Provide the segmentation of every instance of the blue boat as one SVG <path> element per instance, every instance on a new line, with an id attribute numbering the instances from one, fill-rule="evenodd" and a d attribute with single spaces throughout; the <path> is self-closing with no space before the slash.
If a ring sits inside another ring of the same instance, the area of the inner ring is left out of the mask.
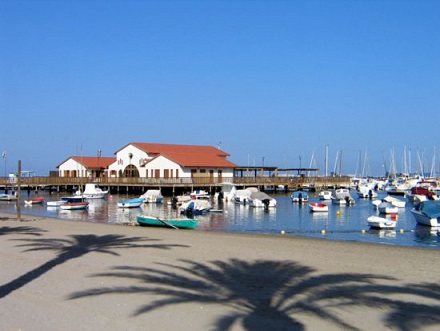
<path id="1" fill-rule="evenodd" d="M 144 201 L 144 198 L 130 198 L 132 199 L 128 199 L 118 202 L 118 208 L 136 208 L 141 206 Z"/>

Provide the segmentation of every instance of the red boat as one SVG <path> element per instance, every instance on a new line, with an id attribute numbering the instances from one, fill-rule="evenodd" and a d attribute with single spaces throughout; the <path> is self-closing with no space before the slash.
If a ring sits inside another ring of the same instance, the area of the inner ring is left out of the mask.
<path id="1" fill-rule="evenodd" d="M 309 207 L 312 212 L 328 212 L 328 205 L 327 205 L 323 203 L 318 202 L 314 202 L 309 204 Z"/>
<path id="2" fill-rule="evenodd" d="M 25 200 L 25 204 L 29 205 L 36 204 L 42 204 L 44 200 L 44 197 L 37 196 L 37 197 L 32 198 Z"/>

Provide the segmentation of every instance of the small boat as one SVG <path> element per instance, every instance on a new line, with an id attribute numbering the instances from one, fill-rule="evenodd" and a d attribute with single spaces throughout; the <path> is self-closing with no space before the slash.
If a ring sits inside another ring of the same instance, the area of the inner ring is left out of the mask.
<path id="1" fill-rule="evenodd" d="M 411 188 L 407 194 L 407 196 L 410 202 L 414 204 L 417 204 L 423 201 L 430 200 L 439 200 L 439 198 L 435 191 L 431 189 L 424 187 L 418 186 L 416 186 Z"/>
<path id="2" fill-rule="evenodd" d="M 249 204 L 252 193 L 259 192 L 258 188 L 250 187 L 249 188 L 236 190 L 235 194 L 234 201 L 236 204 L 240 204 L 244 205 Z"/>
<path id="3" fill-rule="evenodd" d="M 331 200 L 332 196 L 332 192 L 329 190 L 325 190 L 321 191 L 318 195 L 320 200 Z"/>
<path id="4" fill-rule="evenodd" d="M 381 202 L 377 207 L 379 213 L 386 214 L 397 214 L 398 212 L 398 207 L 397 207 L 393 205 L 389 202 Z"/>
<path id="5" fill-rule="evenodd" d="M 144 202 L 149 203 L 161 203 L 164 197 L 163 196 L 161 193 L 161 191 L 156 189 L 149 189 L 143 195 L 139 196 L 144 199 Z"/>
<path id="6" fill-rule="evenodd" d="M 38 204 L 42 204 L 44 200 L 44 197 L 39 196 L 25 200 L 25 204 L 28 205 Z"/>
<path id="7" fill-rule="evenodd" d="M 419 224 L 435 227 L 440 226 L 440 200 L 427 200 L 421 202 L 412 208 L 411 212 Z"/>
<path id="8" fill-rule="evenodd" d="M 355 200 L 351 195 L 349 189 L 343 188 L 339 188 L 341 189 L 336 189 L 334 194 L 332 197 L 332 201 L 334 204 L 341 205 L 351 205 L 355 204 Z"/>
<path id="9" fill-rule="evenodd" d="M 145 199 L 142 197 L 138 198 L 127 199 L 119 202 L 118 202 L 117 206 L 119 207 L 117 208 L 135 208 L 139 207 L 143 204 Z"/>
<path id="10" fill-rule="evenodd" d="M 89 199 L 101 199 L 105 198 L 108 192 L 108 190 L 106 191 L 102 190 L 98 185 L 92 183 L 88 183 L 85 185 L 85 189 L 82 195 L 84 198 Z"/>
<path id="11" fill-rule="evenodd" d="M 86 201 L 82 201 L 80 202 L 67 202 L 59 206 L 63 210 L 84 210 L 88 208 L 89 204 L 90 203 Z"/>
<path id="12" fill-rule="evenodd" d="M 395 220 L 391 220 L 386 218 L 373 215 L 367 218 L 368 225 L 372 228 L 383 229 L 391 229 L 395 228 L 397 222 Z"/>
<path id="13" fill-rule="evenodd" d="M 203 199 L 198 199 L 200 200 L 191 200 L 182 204 L 179 208 L 180 214 L 190 216 L 195 215 L 203 215 L 209 212 L 212 208 L 212 204 L 207 200 Z"/>
<path id="14" fill-rule="evenodd" d="M 196 228 L 198 221 L 197 219 L 187 218 L 172 218 L 162 219 L 157 217 L 145 215 L 139 215 L 135 218 L 139 224 L 143 226 L 147 226 L 168 227 L 178 229 L 192 229 Z"/>
<path id="15" fill-rule="evenodd" d="M 64 200 L 58 200 L 56 201 L 48 201 L 47 203 L 47 207 L 60 207 L 61 205 L 66 203 L 68 201 Z"/>
<path id="16" fill-rule="evenodd" d="M 293 191 L 291 195 L 292 202 L 294 202 L 299 203 L 308 202 L 309 198 L 307 192 L 299 190 L 297 191 Z"/>
<path id="17" fill-rule="evenodd" d="M 315 212 L 328 212 L 328 205 L 327 205 L 323 203 L 318 202 L 314 202 L 309 204 L 310 211 Z"/>
<path id="18" fill-rule="evenodd" d="M 374 188 L 372 184 L 365 184 L 367 185 L 362 185 L 358 187 L 357 192 L 359 198 L 367 198 L 372 199 L 377 197 L 378 195 Z"/>
<path id="19" fill-rule="evenodd" d="M 17 196 L 12 194 L 0 194 L 0 201 L 13 201 L 17 200 Z"/>
<path id="20" fill-rule="evenodd" d="M 252 193 L 249 199 L 249 202 L 250 206 L 255 207 L 262 207 L 266 209 L 270 208 L 276 207 L 277 201 L 276 199 L 263 192 L 259 191 Z"/>
<path id="21" fill-rule="evenodd" d="M 388 202 L 395 206 L 399 208 L 404 208 L 406 203 L 406 201 L 395 197 L 393 196 L 387 195 L 383 200 L 386 202 Z"/>

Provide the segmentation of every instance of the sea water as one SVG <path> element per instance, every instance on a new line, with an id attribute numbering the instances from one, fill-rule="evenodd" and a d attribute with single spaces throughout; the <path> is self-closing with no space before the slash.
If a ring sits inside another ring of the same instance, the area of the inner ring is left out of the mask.
<path id="1" fill-rule="evenodd" d="M 232 202 L 213 202 L 214 211 L 195 217 L 200 220 L 195 231 L 208 231 L 279 235 L 288 236 L 300 236 L 322 238 L 332 240 L 344 240 L 375 243 L 406 246 L 413 246 L 440 249 L 440 229 L 418 225 L 410 211 L 412 205 L 408 200 L 405 208 L 400 208 L 396 218 L 397 224 L 394 230 L 374 230 L 369 228 L 367 221 L 368 216 L 379 215 L 371 200 L 357 198 L 356 192 L 352 191 L 352 196 L 356 198 L 356 204 L 349 206 L 339 206 L 326 201 L 329 206 L 329 211 L 324 213 L 310 211 L 307 203 L 301 204 L 291 202 L 290 192 L 273 194 L 277 201 L 277 208 L 254 208 L 247 205 L 238 205 Z M 165 198 L 163 203 L 155 204 L 144 204 L 141 208 L 123 209 L 117 207 L 117 202 L 134 196 L 124 195 L 110 195 L 104 199 L 90 200 L 88 210 L 67 211 L 56 208 L 46 207 L 46 202 L 60 199 L 61 195 L 40 191 L 39 195 L 45 196 L 45 203 L 41 205 L 26 206 L 23 201 L 28 197 L 26 193 L 22 194 L 19 211 L 23 214 L 72 220 L 116 224 L 136 223 L 136 216 L 146 214 L 165 218 L 178 216 L 178 211 L 170 206 L 167 202 L 170 198 Z M 0 201 L 0 212 L 16 213 L 16 203 Z M 318 196 L 313 194 L 309 194 L 309 202 L 319 201 Z M 385 196 L 385 192 L 379 192 L 379 199 Z M 149 231 L 144 226 L 140 231 Z M 29 195 L 34 197 L 34 191 Z"/>

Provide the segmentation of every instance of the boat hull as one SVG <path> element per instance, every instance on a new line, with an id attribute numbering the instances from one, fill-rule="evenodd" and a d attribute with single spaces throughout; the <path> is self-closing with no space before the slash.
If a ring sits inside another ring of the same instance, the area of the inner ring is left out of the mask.
<path id="1" fill-rule="evenodd" d="M 63 210 L 84 210 L 88 208 L 89 203 L 87 202 L 67 202 L 59 207 Z"/>
<path id="2" fill-rule="evenodd" d="M 143 198 L 137 198 L 135 199 L 130 199 L 118 202 L 118 208 L 135 208 L 139 207 L 143 204 L 144 200 Z"/>
<path id="3" fill-rule="evenodd" d="M 396 225 L 397 222 L 395 221 L 380 217 L 376 216 L 370 216 L 367 220 L 368 224 L 371 228 L 382 229 L 394 229 Z"/>
<path id="4" fill-rule="evenodd" d="M 328 207 L 327 205 L 323 203 L 319 203 L 315 202 L 316 203 L 310 203 L 309 205 L 310 211 L 315 212 L 328 212 Z"/>
<path id="5" fill-rule="evenodd" d="M 196 228 L 198 221 L 197 219 L 183 218 L 167 219 L 163 219 L 163 220 L 153 216 L 148 216 L 142 215 L 144 216 L 137 216 L 136 219 L 139 224 L 143 226 L 167 227 L 171 228 L 175 227 L 181 229 L 192 229 Z"/>

